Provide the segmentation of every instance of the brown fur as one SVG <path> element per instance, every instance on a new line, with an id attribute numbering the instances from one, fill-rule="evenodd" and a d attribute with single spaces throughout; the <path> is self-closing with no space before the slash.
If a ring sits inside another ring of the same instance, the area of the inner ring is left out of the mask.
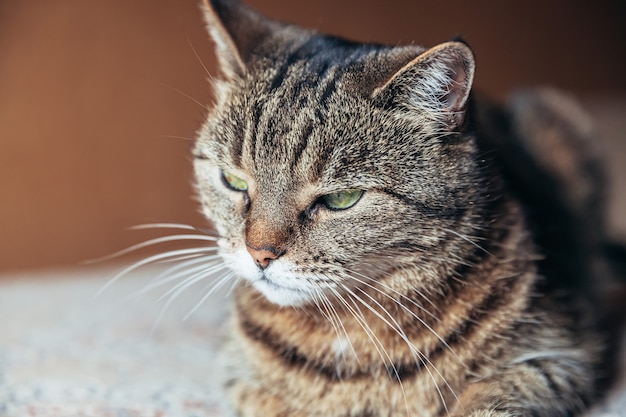
<path id="1" fill-rule="evenodd" d="M 213 1 L 205 6 L 225 78 L 215 83 L 218 102 L 200 133 L 195 152 L 198 189 L 206 216 L 215 222 L 225 263 L 246 280 L 235 291 L 231 336 L 224 351 L 226 385 L 234 416 L 276 416 L 553 416 L 577 414 L 595 399 L 604 342 L 595 328 L 596 315 L 580 292 L 590 278 L 605 271 L 597 266 L 603 241 L 601 217 L 594 190 L 601 182 L 597 158 L 575 153 L 576 143 L 587 143 L 588 131 L 567 118 L 569 102 L 546 92 L 528 96 L 506 110 L 469 97 L 475 64 L 471 50 L 461 42 L 448 42 L 427 50 L 416 46 L 393 47 L 354 43 L 268 20 L 237 2 Z M 323 196 L 351 189 L 365 190 L 359 201 L 346 210 L 336 210 L 323 204 Z M 247 191 L 231 190 L 219 176 L 223 169 L 247 182 Z M 273 255 L 262 267 L 256 265 L 246 249 Z M 526 191 L 539 175 L 550 180 L 537 185 L 537 195 Z M 576 253 L 581 270 L 573 270 L 566 263 Z M 577 240 L 564 242 L 561 235 L 572 232 Z M 553 232 L 543 228 L 555 214 Z M 516 146 L 525 149 L 521 159 L 516 159 Z"/>

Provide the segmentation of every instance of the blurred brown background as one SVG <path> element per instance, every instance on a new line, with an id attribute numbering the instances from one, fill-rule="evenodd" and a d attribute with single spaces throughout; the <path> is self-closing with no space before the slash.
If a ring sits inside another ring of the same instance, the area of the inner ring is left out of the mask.
<path id="1" fill-rule="evenodd" d="M 215 72 L 212 45 L 205 34 L 198 0 L 0 0 L 0 271 L 76 264 L 82 260 L 102 256 L 141 240 L 141 236 L 126 227 L 146 222 L 169 221 L 204 225 L 192 196 L 189 150 L 195 133 L 212 99 L 203 65 Z M 621 190 L 626 190 L 626 152 L 622 132 L 626 131 L 626 39 L 624 3 L 616 0 L 600 2 L 563 0 L 512 2 L 507 1 L 327 0 L 300 2 L 285 0 L 249 0 L 250 4 L 270 16 L 359 40 L 391 43 L 410 42 L 431 46 L 461 33 L 475 50 L 478 61 L 476 85 L 483 91 L 502 99 L 514 87 L 550 84 L 574 93 L 588 106 L 597 119 L 616 178 L 612 186 L 617 195 L 610 210 L 617 230 L 625 231 L 626 200 Z"/>

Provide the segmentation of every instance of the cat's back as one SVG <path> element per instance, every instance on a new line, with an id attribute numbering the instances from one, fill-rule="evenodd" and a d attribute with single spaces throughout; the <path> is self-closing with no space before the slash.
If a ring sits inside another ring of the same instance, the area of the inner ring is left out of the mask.
<path id="1" fill-rule="evenodd" d="M 495 162 L 506 181 L 507 187 L 521 202 L 535 242 L 543 256 L 539 263 L 540 273 L 548 279 L 551 286 L 597 292 L 598 280 L 606 279 L 606 271 L 598 260 L 604 257 L 605 246 L 609 238 L 604 219 L 606 210 L 606 178 L 601 151 L 591 119 L 575 99 L 559 91 L 543 88 L 515 92 L 505 106 L 498 106 L 482 98 L 477 100 L 475 112 L 476 129 L 487 153 L 493 153 Z"/>

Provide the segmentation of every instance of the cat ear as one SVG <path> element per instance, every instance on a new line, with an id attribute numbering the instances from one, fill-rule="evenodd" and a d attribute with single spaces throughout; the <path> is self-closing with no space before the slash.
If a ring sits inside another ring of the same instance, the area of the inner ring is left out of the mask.
<path id="1" fill-rule="evenodd" d="M 221 69 L 226 77 L 230 79 L 242 76 L 246 73 L 251 54 L 255 46 L 270 33 L 270 22 L 259 14 L 242 4 L 237 0 L 203 0 L 205 16 L 209 32 L 216 45 L 216 52 Z"/>
<path id="2" fill-rule="evenodd" d="M 414 110 L 427 111 L 437 120 L 453 129 L 462 125 L 464 118 L 465 110 L 473 79 L 475 64 L 473 53 L 468 46 L 461 42 L 453 41 L 438 45 L 422 53 L 400 69 L 394 74 L 380 87 L 375 90 L 373 96 L 387 105 L 400 106 L 410 111 Z"/>

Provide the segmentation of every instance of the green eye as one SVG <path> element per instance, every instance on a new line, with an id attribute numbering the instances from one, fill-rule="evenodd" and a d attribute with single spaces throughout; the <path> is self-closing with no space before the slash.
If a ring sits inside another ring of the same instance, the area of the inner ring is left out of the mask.
<path id="1" fill-rule="evenodd" d="M 238 191 L 248 191 L 248 186 L 247 182 L 236 176 L 226 171 L 221 171 L 223 181 L 227 187 L 233 190 Z"/>
<path id="2" fill-rule="evenodd" d="M 351 189 L 340 192 L 328 194 L 321 197 L 321 201 L 329 208 L 335 210 L 340 210 L 347 209 L 355 205 L 363 194 L 363 190 L 355 189 Z"/>

